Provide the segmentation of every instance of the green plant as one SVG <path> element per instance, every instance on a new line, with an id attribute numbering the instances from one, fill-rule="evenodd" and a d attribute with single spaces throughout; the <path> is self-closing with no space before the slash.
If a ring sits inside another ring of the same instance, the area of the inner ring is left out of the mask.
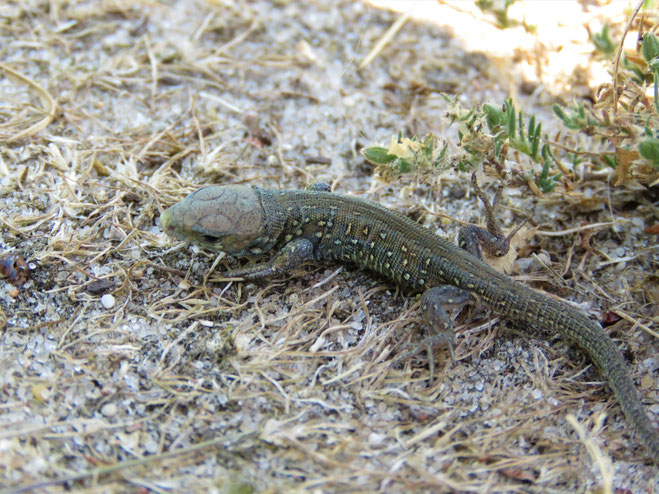
<path id="1" fill-rule="evenodd" d="M 553 104 L 552 111 L 567 130 L 551 139 L 542 130 L 543 126 L 537 117 L 517 110 L 509 97 L 502 105 L 484 104 L 480 107 L 465 108 L 456 96 L 442 95 L 448 108 L 446 116 L 457 128 L 456 152 L 448 153 L 448 143 L 430 135 L 422 139 L 403 137 L 400 133 L 393 139 L 389 148 L 375 146 L 367 147 L 363 152 L 366 159 L 378 165 L 377 171 L 389 180 L 406 174 L 415 176 L 439 173 L 451 166 L 465 172 L 486 164 L 500 171 L 508 171 L 526 181 L 536 193 L 551 193 L 562 178 L 571 179 L 575 166 L 598 167 L 606 166 L 615 170 L 614 185 L 620 185 L 632 176 L 643 184 L 657 182 L 659 169 L 659 38 L 651 32 L 645 32 L 639 52 L 623 55 L 621 68 L 615 74 L 615 84 L 604 84 L 598 88 L 595 105 L 580 99 L 568 105 Z M 600 33 L 593 34 L 591 38 L 600 52 L 608 54 L 615 52 L 617 45 L 611 40 L 609 26 L 605 25 Z M 489 0 L 476 0 L 483 10 L 495 9 L 494 2 Z M 508 7 L 514 2 L 506 0 L 499 15 L 505 20 Z M 654 100 L 645 93 L 648 86 L 654 89 Z"/>
<path id="2" fill-rule="evenodd" d="M 520 23 L 508 17 L 508 8 L 518 0 L 503 0 L 499 1 L 493 0 L 475 0 L 475 4 L 482 12 L 493 15 L 496 21 L 496 26 L 502 29 L 518 26 Z"/>
<path id="3" fill-rule="evenodd" d="M 615 43 L 611 40 L 609 30 L 609 24 L 605 23 L 600 33 L 589 33 L 590 38 L 594 45 L 597 51 L 608 57 L 614 54 L 617 47 Z"/>
<path id="4" fill-rule="evenodd" d="M 649 69 L 653 76 L 655 112 L 659 113 L 659 96 L 658 92 L 659 78 L 659 38 L 652 33 L 645 33 L 641 46 L 641 52 L 643 57 L 646 62 Z"/>
<path id="5" fill-rule="evenodd" d="M 459 152 L 449 156 L 447 143 L 429 135 L 421 140 L 415 136 L 407 138 L 400 133 L 392 139 L 389 148 L 378 146 L 370 146 L 364 149 L 362 153 L 367 160 L 377 165 L 377 171 L 386 179 L 393 179 L 406 174 L 417 176 L 425 174 L 440 173 L 452 164 L 462 171 L 470 171 L 485 161 L 500 168 L 505 161 L 511 158 L 511 153 L 523 154 L 529 158 L 529 163 L 538 163 L 542 170 L 537 174 L 531 169 L 516 172 L 526 180 L 531 179 L 535 181 L 538 191 L 551 192 L 563 175 L 554 171 L 557 163 L 548 145 L 543 143 L 542 126 L 533 114 L 527 119 L 522 111 L 517 111 L 511 99 L 507 99 L 501 107 L 485 103 L 481 108 L 465 109 L 455 97 L 443 95 L 448 104 L 448 118 L 458 125 Z"/>
<path id="6" fill-rule="evenodd" d="M 405 139 L 400 131 L 397 137 L 392 138 L 390 147 L 371 146 L 364 149 L 362 153 L 366 160 L 378 165 L 377 172 L 387 178 L 395 178 L 401 175 L 410 173 L 421 174 L 440 169 L 446 164 L 446 155 L 448 147 L 445 141 L 441 141 L 431 135 L 427 135 L 420 141 L 417 136 Z"/>

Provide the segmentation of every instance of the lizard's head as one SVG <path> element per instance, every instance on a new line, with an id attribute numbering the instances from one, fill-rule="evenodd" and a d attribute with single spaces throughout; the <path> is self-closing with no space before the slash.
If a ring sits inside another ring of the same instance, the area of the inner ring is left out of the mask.
<path id="1" fill-rule="evenodd" d="M 162 212 L 160 219 L 162 229 L 168 234 L 181 240 L 192 242 L 202 246 L 222 251 L 235 256 L 249 255 L 252 247 L 256 248 L 266 235 L 266 226 L 265 215 L 258 192 L 250 187 L 237 185 L 210 186 L 199 189 L 168 209 Z"/>

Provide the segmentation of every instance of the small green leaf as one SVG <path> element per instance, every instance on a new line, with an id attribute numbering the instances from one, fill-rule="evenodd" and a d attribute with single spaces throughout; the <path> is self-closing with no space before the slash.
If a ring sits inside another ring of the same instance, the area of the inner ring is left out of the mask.
<path id="1" fill-rule="evenodd" d="M 364 158 L 370 162 L 374 163 L 379 165 L 392 163 L 397 157 L 394 155 L 388 153 L 388 148 L 374 146 L 366 148 L 362 151 Z"/>
<path id="2" fill-rule="evenodd" d="M 648 63 L 659 56 L 659 38 L 652 33 L 646 32 L 643 37 L 643 40 L 641 46 L 641 51 L 644 58 Z"/>
<path id="3" fill-rule="evenodd" d="M 549 174 L 550 164 L 556 161 L 548 145 L 544 144 L 542 148 L 541 153 L 544 161 L 542 170 L 540 175 L 535 182 L 543 193 L 547 193 L 553 191 L 563 174 L 559 173 L 550 177 Z"/>
<path id="4" fill-rule="evenodd" d="M 507 122 L 507 130 L 509 138 L 514 138 L 516 134 L 515 108 L 511 98 L 507 98 L 505 102 L 504 116 L 506 117 Z"/>
<path id="5" fill-rule="evenodd" d="M 555 115 L 566 124 L 567 127 L 568 118 L 563 109 L 560 105 L 556 104 L 552 105 L 552 110 Z"/>
<path id="6" fill-rule="evenodd" d="M 432 165 L 433 167 L 437 167 L 445 161 L 448 148 L 448 145 L 446 141 L 444 141 L 441 149 L 434 160 Z"/>
<path id="7" fill-rule="evenodd" d="M 639 143 L 639 154 L 644 158 L 651 162 L 651 163 L 655 168 L 659 168 L 659 138 L 650 137 L 645 139 Z"/>
<path id="8" fill-rule="evenodd" d="M 601 158 L 609 167 L 616 169 L 618 165 L 618 161 L 616 156 L 614 155 L 609 155 L 603 154 L 602 153 Z"/>
<path id="9" fill-rule="evenodd" d="M 486 116 L 486 121 L 489 129 L 494 133 L 495 129 L 501 125 L 504 119 L 504 112 L 500 108 L 490 104 L 483 104 L 483 110 Z"/>
<path id="10" fill-rule="evenodd" d="M 398 173 L 403 174 L 409 173 L 411 171 L 412 167 L 411 163 L 407 160 L 402 158 L 397 158 L 399 159 L 396 159 L 393 165 L 394 168 Z"/>
<path id="11" fill-rule="evenodd" d="M 611 55 L 615 52 L 616 48 L 616 44 L 611 40 L 609 32 L 609 27 L 608 23 L 605 23 L 600 33 L 592 33 L 590 37 L 597 50 L 607 56 Z"/>

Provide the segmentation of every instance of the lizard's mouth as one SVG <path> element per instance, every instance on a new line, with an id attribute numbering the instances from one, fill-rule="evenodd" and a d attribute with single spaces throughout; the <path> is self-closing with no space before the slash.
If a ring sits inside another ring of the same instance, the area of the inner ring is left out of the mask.
<path id="1" fill-rule="evenodd" d="M 186 240 L 186 235 L 177 228 L 176 224 L 172 220 L 173 217 L 172 212 L 172 207 L 163 211 L 160 216 L 160 224 L 163 231 L 167 234 L 180 240 Z"/>
<path id="2" fill-rule="evenodd" d="M 200 235 L 199 239 L 205 243 L 210 245 L 214 245 L 218 243 L 219 239 L 219 238 L 210 235 L 204 234 Z"/>

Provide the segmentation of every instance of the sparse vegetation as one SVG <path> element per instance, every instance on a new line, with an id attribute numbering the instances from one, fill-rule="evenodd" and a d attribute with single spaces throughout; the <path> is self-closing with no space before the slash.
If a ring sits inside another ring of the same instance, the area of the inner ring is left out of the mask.
<path id="1" fill-rule="evenodd" d="M 609 2 L 568 2 L 576 16 L 562 18 L 560 53 L 541 23 L 532 36 L 518 13 L 533 0 L 479 2 L 504 11 L 498 23 L 469 2 L 427 2 L 444 10 L 431 18 L 380 8 L 375 2 L 300 0 L 268 2 L 4 2 L 0 19 L 0 101 L 0 241 L 7 268 L 0 275 L 1 427 L 0 484 L 4 490 L 114 492 L 142 490 L 201 492 L 295 491 L 480 492 L 649 490 L 656 472 L 590 366 L 584 370 L 563 341 L 531 341 L 475 304 L 456 315 L 456 366 L 436 359 L 436 380 L 429 384 L 429 356 L 424 354 L 396 363 L 405 345 L 420 339 L 418 300 L 387 282 L 328 263 L 303 266 L 288 275 L 252 283 L 229 281 L 222 275 L 240 261 L 167 239 L 157 219 L 162 209 L 209 183 L 254 185 L 272 189 L 302 189 L 313 182 L 330 182 L 334 192 L 365 196 L 450 235 L 477 217 L 478 200 L 467 194 L 467 175 L 446 172 L 482 168 L 516 186 L 505 189 L 497 216 L 506 228 L 518 224 L 528 211 L 532 225 L 515 236 L 520 282 L 575 303 L 603 322 L 624 351 L 648 405 L 659 403 L 651 362 L 656 354 L 656 208 L 647 184 L 657 184 L 657 15 L 648 9 L 644 18 Z M 605 21 L 614 50 L 609 83 L 585 98 L 593 73 L 608 59 L 584 36 L 569 38 L 589 20 L 600 35 Z M 567 52 L 582 54 L 584 70 L 547 72 L 521 87 L 519 65 L 542 69 Z M 475 39 L 485 31 L 515 38 L 510 45 L 522 62 L 506 72 L 488 49 L 491 39 Z M 392 184 L 385 187 L 355 155 L 365 137 L 381 144 L 363 152 Z M 455 9 L 468 27 L 462 33 L 448 17 Z M 608 457 L 616 461 L 614 474 L 602 475 Z M 639 32 L 645 33 L 637 50 L 632 45 Z"/>
<path id="2" fill-rule="evenodd" d="M 465 108 L 455 96 L 444 95 L 448 108 L 446 118 L 458 125 L 458 140 L 452 148 L 458 150 L 449 154 L 449 143 L 433 135 L 405 137 L 399 133 L 388 149 L 377 146 L 366 147 L 363 152 L 365 158 L 378 166 L 376 171 L 387 180 L 393 180 L 402 175 L 409 174 L 417 177 L 428 174 L 440 174 L 451 165 L 462 171 L 472 170 L 483 163 L 504 171 L 506 161 L 516 164 L 510 171 L 529 183 L 536 192 L 547 193 L 552 192 L 565 174 L 574 177 L 574 166 L 586 164 L 595 168 L 606 166 L 616 169 L 615 186 L 632 177 L 643 183 L 655 183 L 659 172 L 659 114 L 657 100 L 659 73 L 659 41 L 656 35 L 649 32 L 644 35 L 640 48 L 640 57 L 635 54 L 627 55 L 623 70 L 619 73 L 618 98 L 613 98 L 613 84 L 603 85 L 597 93 L 597 102 L 593 105 L 586 101 L 575 101 L 567 105 L 554 104 L 552 109 L 567 131 L 565 135 L 554 140 L 542 131 L 542 122 L 534 115 L 528 115 L 517 109 L 510 97 L 500 106 L 487 103 L 478 108 Z M 615 47 L 608 38 L 608 26 L 600 34 L 592 37 L 598 49 L 606 45 L 606 52 L 610 54 Z M 651 84 L 653 88 L 654 98 L 646 96 L 646 89 Z"/>

